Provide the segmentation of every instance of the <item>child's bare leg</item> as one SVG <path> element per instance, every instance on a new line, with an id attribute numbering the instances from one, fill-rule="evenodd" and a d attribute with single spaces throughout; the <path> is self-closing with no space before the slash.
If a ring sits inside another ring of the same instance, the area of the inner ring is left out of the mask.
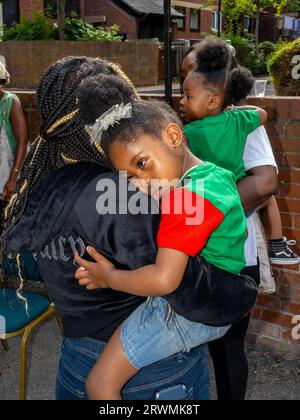
<path id="1" fill-rule="evenodd" d="M 280 213 L 277 202 L 275 196 L 272 196 L 263 206 L 260 211 L 262 222 L 265 229 L 268 240 L 278 240 L 283 238 L 283 232 L 282 225 Z"/>
<path id="2" fill-rule="evenodd" d="M 86 387 L 88 395 L 90 400 L 122 400 L 121 391 L 124 386 L 138 371 L 138 370 L 132 367 L 123 350 L 120 339 L 120 335 L 121 327 L 119 327 L 111 338 L 90 374 L 87 380 Z"/>

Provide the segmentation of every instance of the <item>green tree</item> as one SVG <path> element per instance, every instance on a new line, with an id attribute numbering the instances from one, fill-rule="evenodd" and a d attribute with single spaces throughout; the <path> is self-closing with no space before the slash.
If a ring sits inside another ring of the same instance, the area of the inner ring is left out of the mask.
<path id="1" fill-rule="evenodd" d="M 57 0 L 57 8 L 58 22 L 59 40 L 64 40 L 65 28 L 65 12 L 67 0 Z"/>
<path id="2" fill-rule="evenodd" d="M 256 51 L 258 54 L 259 48 L 259 42 L 260 20 L 260 15 L 265 9 L 269 7 L 273 7 L 278 15 L 282 14 L 283 11 L 287 9 L 291 11 L 300 11 L 300 0 L 223 0 L 222 3 L 223 10 L 225 17 L 231 24 L 231 28 L 234 27 L 239 20 L 241 15 L 246 15 L 255 18 L 256 23 L 255 26 L 255 43 Z"/>

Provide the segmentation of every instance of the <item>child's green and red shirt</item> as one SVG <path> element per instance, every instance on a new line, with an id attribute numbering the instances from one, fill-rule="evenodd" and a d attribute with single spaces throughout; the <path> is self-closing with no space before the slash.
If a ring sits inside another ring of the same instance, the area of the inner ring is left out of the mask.
<path id="1" fill-rule="evenodd" d="M 200 253 L 208 262 L 224 270 L 238 275 L 246 264 L 245 260 L 244 247 L 246 239 L 246 221 L 239 194 L 237 190 L 235 178 L 232 173 L 213 164 L 207 162 L 190 170 L 182 179 L 184 185 L 180 188 L 176 188 L 162 200 L 162 218 L 158 236 L 158 246 L 178 250 L 191 256 L 195 256 Z"/>

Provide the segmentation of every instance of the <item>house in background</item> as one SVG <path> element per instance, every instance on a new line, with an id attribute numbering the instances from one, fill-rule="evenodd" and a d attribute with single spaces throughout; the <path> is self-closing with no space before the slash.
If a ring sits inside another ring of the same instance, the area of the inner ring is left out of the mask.
<path id="1" fill-rule="evenodd" d="M 116 24 L 120 27 L 120 32 L 126 35 L 127 39 L 138 39 L 157 38 L 162 40 L 163 36 L 163 0 L 81 0 L 81 17 L 90 22 L 95 24 L 99 23 L 109 26 Z M 209 8 L 205 7 L 206 0 L 191 0 L 187 1 L 171 0 L 172 6 L 172 18 L 174 27 L 173 34 L 173 39 L 184 39 L 194 41 L 200 40 L 204 33 L 210 33 L 213 28 L 217 31 L 217 7 Z"/>
<path id="2" fill-rule="evenodd" d="M 197 41 L 202 38 L 204 34 L 213 33 L 218 33 L 218 5 L 216 0 L 214 6 L 208 7 L 206 5 L 208 0 L 171 0 L 172 4 L 176 11 L 182 14 L 184 18 L 175 19 L 176 26 L 174 32 L 174 39 L 186 39 L 192 41 Z"/>
<path id="3" fill-rule="evenodd" d="M 19 22 L 20 11 L 19 4 L 19 0 L 11 0 L 7 1 L 7 0 L 2 3 L 0 3 L 0 23 L 4 24 L 9 26 L 15 23 Z"/>
<path id="4" fill-rule="evenodd" d="M 6 0 L 2 3 L 0 3 L 0 22 L 4 23 L 5 25 L 10 26 L 20 21 L 20 15 L 26 16 L 27 18 L 31 18 L 35 11 L 43 12 L 46 7 L 50 6 L 52 10 L 54 18 L 55 16 L 56 18 L 57 4 L 56 0 Z M 66 8 L 66 16 L 70 15 L 71 11 L 75 11 L 79 14 L 80 8 L 79 6 L 80 2 L 79 0 L 68 0 Z M 1 11 L 2 13 L 2 22 L 1 19 Z"/>
<path id="5" fill-rule="evenodd" d="M 280 17 L 276 15 L 276 11 L 272 7 L 268 7 L 265 11 L 261 13 L 260 20 L 260 42 L 266 41 L 277 42 L 281 39 L 286 40 L 292 40 L 300 36 L 300 23 L 292 29 L 286 25 L 287 18 L 291 18 L 296 21 L 300 19 L 300 13 L 287 10 L 282 14 L 284 15 Z M 252 22 L 252 29 L 250 25 L 250 32 L 255 32 L 255 24 L 256 23 Z"/>
<path id="6" fill-rule="evenodd" d="M 73 10 L 83 19 L 94 25 L 110 26 L 117 24 L 124 39 L 145 39 L 154 38 L 163 39 L 164 21 L 163 17 L 164 13 L 163 0 L 67 0 L 66 13 L 67 17 Z M 217 6 L 209 8 L 205 6 L 206 0 L 171 0 L 172 5 L 173 39 L 182 39 L 194 41 L 200 40 L 203 35 L 212 31 L 217 32 L 218 19 Z M 19 21 L 20 15 L 28 17 L 32 17 L 34 10 L 38 10 L 43 11 L 47 6 L 51 7 L 53 16 L 55 19 L 57 10 L 56 0 L 6 0 L 3 4 L 3 20 L 5 24 L 10 25 Z"/>
<path id="7" fill-rule="evenodd" d="M 95 25 L 111 26 L 117 24 L 124 39 L 143 39 L 154 38 L 163 39 L 163 0 L 67 0 L 66 11 L 67 17 L 73 10 L 83 19 Z M 208 33 L 218 33 L 218 0 L 211 6 L 207 7 L 207 0 L 172 0 L 173 40 L 185 40 L 196 42 Z M 3 24 L 10 25 L 19 21 L 20 15 L 31 17 L 35 9 L 43 11 L 45 7 L 51 6 L 53 17 L 56 18 L 56 0 L 5 0 L 0 6 L 0 23 L 2 18 Z M 284 29 L 281 19 L 277 15 L 271 6 L 261 13 L 260 24 L 260 42 L 267 40 L 277 42 L 280 38 L 287 39 L 293 39 L 294 35 L 291 31 Z M 247 16 L 241 16 L 242 30 L 246 34 L 255 32 L 255 20 Z M 299 18 L 299 13 L 286 11 L 285 16 Z M 223 19 L 221 15 L 222 29 L 223 27 Z"/>
<path id="8" fill-rule="evenodd" d="M 163 0 L 80 0 L 81 10 L 81 17 L 93 24 L 101 24 L 105 26 L 109 26 L 117 24 L 121 33 L 125 39 L 147 39 L 154 38 L 163 39 L 164 25 L 164 11 Z M 173 19 L 182 15 L 173 8 L 171 12 Z"/>
<path id="9" fill-rule="evenodd" d="M 70 16 L 72 12 L 76 12 L 79 16 L 80 14 L 80 1 L 78 0 L 67 0 L 65 14 L 66 12 L 66 16 Z M 57 18 L 57 0 L 41 0 L 44 4 L 44 8 L 48 7 L 51 11 L 53 18 Z"/>

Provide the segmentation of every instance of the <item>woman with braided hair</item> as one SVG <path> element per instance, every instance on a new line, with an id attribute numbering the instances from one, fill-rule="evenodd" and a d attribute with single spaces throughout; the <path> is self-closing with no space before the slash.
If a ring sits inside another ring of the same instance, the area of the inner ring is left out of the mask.
<path id="1" fill-rule="evenodd" d="M 116 74 L 121 71 L 117 66 L 95 59 L 88 59 L 84 57 L 75 57 L 62 60 L 49 67 L 39 84 L 36 91 L 38 112 L 42 119 L 41 134 L 35 141 L 27 157 L 17 191 L 11 200 L 6 212 L 8 225 L 16 223 L 23 213 L 27 203 L 27 198 L 31 194 L 36 183 L 47 168 L 57 169 L 66 164 L 82 161 L 97 163 L 102 162 L 101 151 L 96 143 L 92 144 L 89 140 L 89 135 L 78 122 L 78 108 L 73 95 L 83 78 L 99 73 L 108 74 Z M 70 68 L 73 72 L 70 78 Z M 65 94 L 62 95 L 62 88 Z"/>
<path id="2" fill-rule="evenodd" d="M 127 191 L 128 183 L 103 165 L 103 152 L 99 144 L 94 142 L 93 134 L 81 121 L 76 96 L 76 90 L 84 79 L 99 74 L 105 83 L 107 77 L 111 84 L 102 84 L 100 93 L 103 98 L 113 95 L 122 104 L 124 96 L 134 101 L 138 99 L 136 92 L 129 80 L 118 67 L 103 60 L 80 57 L 68 57 L 52 65 L 45 73 L 37 88 L 37 104 L 42 123 L 40 134 L 26 160 L 16 192 L 7 209 L 6 230 L 2 239 L 4 251 L 16 253 L 29 251 L 34 254 L 51 300 L 56 304 L 58 315 L 63 318 L 64 336 L 57 376 L 56 395 L 57 400 L 78 400 L 87 399 L 85 381 L 113 333 L 136 308 L 144 302 L 144 298 L 109 290 L 88 291 L 77 283 L 75 276 L 76 267 L 74 253 L 86 258 L 86 245 L 90 244 L 98 249 L 117 266 L 126 269 L 135 269 L 154 262 L 157 250 L 156 236 L 160 220 L 158 213 L 151 214 L 152 202 L 147 201 L 147 211 L 143 214 L 133 214 L 122 211 L 123 188 L 126 193 L 126 206 L 137 193 L 132 187 Z M 199 347 L 187 354 L 181 353 L 141 370 L 125 387 L 122 394 L 124 399 L 152 400 L 156 398 L 175 399 L 209 399 L 209 377 L 203 348 Z M 189 278 L 198 275 L 199 269 L 196 261 L 191 261 L 185 274 Z M 116 203 L 116 211 L 107 212 L 106 201 L 112 198 Z M 96 104 L 91 100 L 87 105 L 87 112 L 94 113 Z M 145 198 L 142 193 L 138 193 L 141 200 Z"/>

